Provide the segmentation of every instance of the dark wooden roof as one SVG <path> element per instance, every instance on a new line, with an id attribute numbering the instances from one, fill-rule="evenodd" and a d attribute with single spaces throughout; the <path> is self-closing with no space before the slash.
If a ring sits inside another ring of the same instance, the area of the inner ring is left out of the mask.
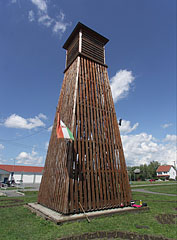
<path id="1" fill-rule="evenodd" d="M 81 29 L 82 29 L 89 33 L 89 35 L 93 36 L 95 38 L 105 45 L 105 44 L 110 40 L 108 39 L 91 29 L 83 24 L 79 22 L 78 23 L 69 37 L 66 41 L 63 46 L 63 48 L 67 50 L 69 46 L 73 40 L 77 33 L 78 34 L 80 30 Z"/>

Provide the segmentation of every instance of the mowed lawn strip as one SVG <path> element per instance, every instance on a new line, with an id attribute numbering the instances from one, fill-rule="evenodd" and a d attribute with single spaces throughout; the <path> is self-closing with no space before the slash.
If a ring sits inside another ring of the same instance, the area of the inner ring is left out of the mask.
<path id="1" fill-rule="evenodd" d="M 83 234 L 84 233 L 100 231 L 111 231 L 118 230 L 122 231 L 135 232 L 141 234 L 147 234 L 166 237 L 176 239 L 176 224 L 160 224 L 155 217 L 160 214 L 177 214 L 176 210 L 177 206 L 176 197 L 162 196 L 149 194 L 139 193 L 133 193 L 133 198 L 138 204 L 140 199 L 144 202 L 146 202 L 150 208 L 150 211 L 146 212 L 138 213 L 128 213 L 119 215 L 115 215 L 107 217 L 102 217 L 91 219 L 91 222 L 89 223 L 85 220 L 79 222 L 75 222 L 65 223 L 62 225 L 56 225 L 39 217 L 32 213 L 26 208 L 22 206 L 14 207 L 0 208 L 0 235 L 1 239 L 6 240 L 20 239 L 27 240 L 49 239 L 53 240 L 60 237 Z M 24 203 L 29 202 L 35 202 L 37 199 L 37 192 L 27 192 L 25 197 L 20 197 L 16 198 L 24 201 Z M 4 199 L 7 204 L 10 198 L 0 197 L 0 204 L 3 204 L 1 200 Z M 149 228 L 137 228 L 137 226 L 146 226 Z"/>

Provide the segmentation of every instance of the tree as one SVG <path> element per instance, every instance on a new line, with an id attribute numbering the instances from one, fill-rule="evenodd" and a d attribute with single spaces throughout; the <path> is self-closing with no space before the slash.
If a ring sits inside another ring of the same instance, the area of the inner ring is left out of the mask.
<path id="1" fill-rule="evenodd" d="M 157 178 L 155 177 L 157 177 L 156 172 L 157 168 L 161 165 L 156 161 L 153 161 L 148 164 L 150 165 L 144 164 L 143 166 L 143 164 L 139 166 L 127 167 L 128 172 L 129 176 L 130 181 L 131 180 L 135 180 L 139 179 L 143 181 L 147 179 Z M 140 169 L 140 173 L 138 174 L 134 174 L 134 170 L 136 169 Z"/>
<path id="2" fill-rule="evenodd" d="M 148 171 L 150 174 L 151 178 L 156 178 L 157 176 L 156 171 L 157 169 L 160 165 L 157 161 L 153 161 L 149 163 L 151 164 L 148 165 Z"/>

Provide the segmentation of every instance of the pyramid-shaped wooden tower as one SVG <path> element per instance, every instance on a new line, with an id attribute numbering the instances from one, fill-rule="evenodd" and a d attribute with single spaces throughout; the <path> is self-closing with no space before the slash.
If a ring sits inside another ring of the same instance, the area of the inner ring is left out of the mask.
<path id="1" fill-rule="evenodd" d="M 49 145 L 42 179 L 39 192 L 38 201 L 40 204 L 64 214 L 81 212 L 84 210 L 89 211 L 130 205 L 131 194 L 126 166 L 116 114 L 113 101 L 105 60 L 105 55 L 104 46 L 109 40 L 82 24 L 79 22 L 63 46 L 66 51 L 66 66 L 63 84 L 61 90 Z M 71 131 L 74 136 L 74 141 L 69 141 L 65 139 L 58 139 L 56 134 L 57 120 L 57 111 L 59 111 L 61 119 Z"/>

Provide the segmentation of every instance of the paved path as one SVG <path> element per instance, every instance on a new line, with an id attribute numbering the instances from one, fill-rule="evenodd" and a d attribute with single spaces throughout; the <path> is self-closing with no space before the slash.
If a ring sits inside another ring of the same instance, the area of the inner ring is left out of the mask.
<path id="1" fill-rule="evenodd" d="M 135 185 L 131 185 L 131 187 L 147 187 L 160 186 L 165 186 L 172 185 L 176 185 L 177 183 L 163 183 L 165 184 L 161 183 L 162 184 L 158 183 L 160 184 L 155 184 L 151 183 L 153 184 L 149 184 Z"/>
<path id="2" fill-rule="evenodd" d="M 170 194 L 164 193 L 154 192 L 143 189 L 132 189 L 132 191 L 136 192 L 140 192 L 154 194 L 160 195 L 173 196 L 177 196 L 177 194 Z"/>
<path id="3" fill-rule="evenodd" d="M 18 191 L 16 190 L 6 190 L 8 191 L 4 190 L 2 191 L 0 191 L 0 195 L 2 193 L 6 195 L 4 196 L 11 197 L 17 197 L 24 196 L 24 194 L 16 192 Z"/>

